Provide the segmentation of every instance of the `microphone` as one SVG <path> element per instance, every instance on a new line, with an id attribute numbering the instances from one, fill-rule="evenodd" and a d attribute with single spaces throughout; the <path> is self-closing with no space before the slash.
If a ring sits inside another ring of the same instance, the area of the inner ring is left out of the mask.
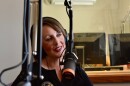
<path id="1" fill-rule="evenodd" d="M 38 37 L 37 33 L 38 35 L 37 28 L 38 30 L 37 25 L 38 24 L 34 24 L 31 28 L 31 39 L 32 49 L 32 53 L 35 57 L 37 54 L 37 35 Z"/>
<path id="2" fill-rule="evenodd" d="M 69 80 L 74 78 L 75 77 L 75 73 L 76 65 L 78 57 L 76 56 L 74 52 L 71 53 L 67 52 L 64 57 L 65 57 L 64 64 L 64 68 L 62 72 L 62 75 L 64 79 L 68 79 Z"/>
<path id="3" fill-rule="evenodd" d="M 66 46 L 67 48 L 67 52 L 64 57 L 65 58 L 63 63 L 64 67 L 62 73 L 63 79 L 71 80 L 72 79 L 75 77 L 75 72 L 77 60 L 78 59 L 74 52 L 72 52 L 73 48 L 73 33 L 72 35 L 73 29 L 73 23 L 72 25 L 73 21 L 73 17 L 71 5 L 71 0 L 65 0 L 64 5 L 66 6 L 66 10 L 69 17 L 70 23 L 70 29 L 69 38 L 68 42 Z M 68 7 L 68 12 L 67 10 Z"/>
<path id="4" fill-rule="evenodd" d="M 33 0 L 32 3 L 32 8 L 31 6 L 32 11 L 32 15 L 31 19 L 32 17 L 32 22 L 33 24 L 31 28 L 31 39 L 32 49 L 32 53 L 35 57 L 37 54 L 37 45 L 38 31 L 38 11 L 39 13 L 38 6 L 38 0 Z"/>

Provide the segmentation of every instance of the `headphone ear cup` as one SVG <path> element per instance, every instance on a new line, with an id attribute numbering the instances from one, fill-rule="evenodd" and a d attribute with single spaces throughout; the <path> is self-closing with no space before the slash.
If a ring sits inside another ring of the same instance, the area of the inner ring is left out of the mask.
<path id="1" fill-rule="evenodd" d="M 65 38 L 65 42 L 67 46 L 68 44 L 68 34 Z"/>
<path id="2" fill-rule="evenodd" d="M 66 30 L 67 29 L 64 29 L 65 34 L 66 34 L 65 39 L 66 47 L 68 44 L 68 34 Z"/>

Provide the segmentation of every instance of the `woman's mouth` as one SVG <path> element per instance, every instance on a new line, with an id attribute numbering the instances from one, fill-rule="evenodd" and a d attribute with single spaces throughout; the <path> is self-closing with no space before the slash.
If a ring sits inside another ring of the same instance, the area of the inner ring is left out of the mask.
<path id="1" fill-rule="evenodd" d="M 60 47 L 56 47 L 54 50 L 57 52 L 60 52 L 62 50 L 62 46 L 58 46 Z"/>

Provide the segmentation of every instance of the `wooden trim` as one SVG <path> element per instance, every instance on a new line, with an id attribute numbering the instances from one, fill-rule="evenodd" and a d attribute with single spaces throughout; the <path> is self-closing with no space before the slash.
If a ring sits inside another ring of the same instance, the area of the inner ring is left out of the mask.
<path id="1" fill-rule="evenodd" d="M 111 83 L 124 82 L 130 82 L 130 70 L 126 70 L 128 71 L 94 71 L 96 72 L 92 71 L 86 72 L 90 79 L 93 83 L 109 83 L 107 82 Z"/>

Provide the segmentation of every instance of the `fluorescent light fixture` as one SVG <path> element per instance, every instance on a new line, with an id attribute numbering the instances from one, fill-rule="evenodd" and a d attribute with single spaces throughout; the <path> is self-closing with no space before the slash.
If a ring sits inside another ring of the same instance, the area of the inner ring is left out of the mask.
<path id="1" fill-rule="evenodd" d="M 97 1 L 95 0 L 71 0 L 72 3 L 74 5 L 92 5 Z M 59 5 L 63 5 L 65 0 L 51 0 L 51 2 L 50 0 L 51 4 Z M 69 1 L 70 1 L 70 0 L 67 0 Z"/>

